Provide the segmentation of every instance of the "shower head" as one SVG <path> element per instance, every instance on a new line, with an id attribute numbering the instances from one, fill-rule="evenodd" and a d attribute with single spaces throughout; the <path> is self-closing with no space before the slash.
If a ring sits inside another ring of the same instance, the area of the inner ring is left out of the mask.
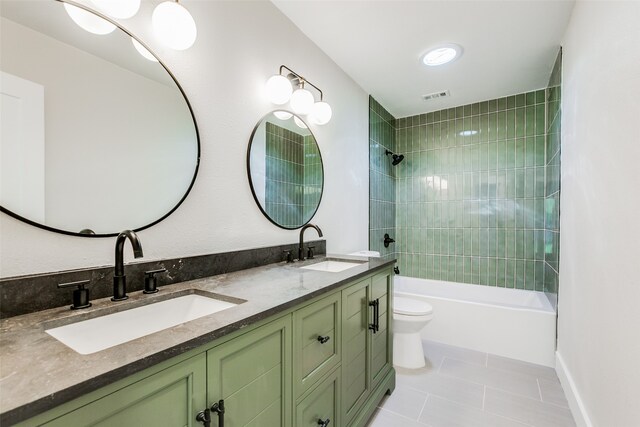
<path id="1" fill-rule="evenodd" d="M 391 154 L 392 156 L 392 165 L 394 166 L 399 164 L 404 159 L 404 155 L 399 155 L 395 154 L 388 150 L 386 150 L 385 153 L 385 155 L 387 155 Z"/>

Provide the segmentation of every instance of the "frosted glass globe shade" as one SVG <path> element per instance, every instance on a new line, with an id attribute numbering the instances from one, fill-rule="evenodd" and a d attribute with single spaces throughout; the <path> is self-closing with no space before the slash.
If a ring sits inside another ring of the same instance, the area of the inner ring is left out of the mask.
<path id="1" fill-rule="evenodd" d="M 152 14 L 152 23 L 154 32 L 163 44 L 175 50 L 185 50 L 192 46 L 196 39 L 197 35 L 197 30 L 195 22 L 188 10 L 178 3 L 170 1 L 166 1 L 157 5 Z"/>
<path id="2" fill-rule="evenodd" d="M 278 111 L 274 112 L 274 114 L 278 119 L 282 120 L 286 120 L 290 119 L 293 115 L 293 114 L 283 111 Z"/>
<path id="3" fill-rule="evenodd" d="M 64 7 L 67 13 L 74 22 L 83 29 L 93 34 L 102 35 L 109 34 L 115 30 L 116 26 L 100 17 L 92 13 L 78 7 L 65 3 L 64 2 Z"/>
<path id="4" fill-rule="evenodd" d="M 282 105 L 289 101 L 291 97 L 293 90 L 290 80 L 284 76 L 280 75 L 274 75 L 268 79 L 266 86 L 266 90 L 268 99 L 273 103 L 277 105 Z"/>
<path id="5" fill-rule="evenodd" d="M 158 62 L 158 59 L 152 54 L 142 45 L 136 40 L 133 38 L 131 38 L 132 43 L 136 50 L 146 59 L 150 61 L 157 62 Z"/>
<path id="6" fill-rule="evenodd" d="M 99 9 L 109 16 L 120 19 L 127 19 L 132 17 L 139 11 L 141 0 L 91 0 Z"/>
<path id="7" fill-rule="evenodd" d="M 305 115 L 310 113 L 314 103 L 314 98 L 310 91 L 303 89 L 298 89 L 292 93 L 290 103 L 292 108 L 294 112 L 298 114 Z"/>
<path id="8" fill-rule="evenodd" d="M 329 104 L 325 102 L 321 101 L 315 103 L 310 114 L 310 120 L 314 123 L 318 125 L 323 125 L 329 122 L 332 116 L 332 110 Z"/>
<path id="9" fill-rule="evenodd" d="M 298 117 L 294 116 L 294 121 L 297 126 L 303 129 L 307 129 L 307 125 L 300 119 Z"/>

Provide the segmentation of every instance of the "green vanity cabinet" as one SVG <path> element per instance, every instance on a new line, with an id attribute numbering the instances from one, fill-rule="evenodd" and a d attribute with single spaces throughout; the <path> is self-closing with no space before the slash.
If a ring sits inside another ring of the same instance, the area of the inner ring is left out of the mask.
<path id="1" fill-rule="evenodd" d="M 206 405 L 206 359 L 204 354 L 200 354 L 131 384 L 81 407 L 43 424 L 27 422 L 27 425 L 44 425 L 48 427 L 107 426 L 119 427 L 124 426 L 193 426 L 197 424 L 195 418 L 198 411 Z"/>
<path id="2" fill-rule="evenodd" d="M 363 406 L 370 399 L 371 394 L 392 369 L 391 350 L 391 337 L 388 318 L 389 295 L 392 295 L 392 276 L 386 272 L 366 279 L 348 287 L 342 291 L 342 298 L 343 350 L 344 356 L 342 364 L 342 415 L 345 425 L 350 425 Z M 377 323 L 375 317 L 377 313 Z"/>
<path id="3" fill-rule="evenodd" d="M 370 310 L 368 305 L 370 286 L 370 278 L 349 287 L 342 292 L 343 354 L 343 389 L 342 398 L 343 420 L 350 421 L 360 409 L 362 403 L 367 399 L 370 389 L 370 380 L 369 376 L 370 366 L 367 348 L 370 337 L 370 332 L 368 328 Z"/>
<path id="4" fill-rule="evenodd" d="M 331 427 L 364 427 L 384 394 L 394 390 L 395 376 L 391 363 L 392 273 L 390 268 L 381 273 L 367 276 L 231 334 L 68 402 L 19 424 L 23 426 L 76 427 L 88 426 L 193 427 L 204 426 L 195 418 L 202 411 L 223 400 L 225 427 L 307 427 L 318 427 L 328 420 Z M 211 411 L 211 427 L 219 427 L 219 413 Z"/>
<path id="5" fill-rule="evenodd" d="M 212 349 L 207 352 L 207 386 L 208 406 L 224 399 L 225 415 L 225 427 L 254 426 L 280 426 L 287 427 L 291 425 L 291 368 L 291 316 L 286 316 L 251 332 L 240 336 Z M 218 425 L 217 414 L 211 413 L 213 427 Z"/>
<path id="6" fill-rule="evenodd" d="M 385 378 L 392 366 L 392 331 L 390 327 L 393 317 L 393 310 L 392 303 L 393 299 L 392 280 L 392 275 L 388 274 L 379 274 L 371 278 L 370 297 L 372 301 L 377 301 L 379 305 L 377 312 L 378 317 L 377 322 L 377 332 L 371 334 L 371 355 L 370 359 L 371 369 L 371 387 L 374 388 Z"/>

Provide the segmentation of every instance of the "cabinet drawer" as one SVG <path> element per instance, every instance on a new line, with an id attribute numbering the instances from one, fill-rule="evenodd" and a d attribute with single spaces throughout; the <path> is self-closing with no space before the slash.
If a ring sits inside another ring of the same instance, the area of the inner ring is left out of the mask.
<path id="1" fill-rule="evenodd" d="M 337 293 L 294 312 L 294 364 L 296 396 L 299 396 L 321 377 L 325 375 L 340 362 L 340 294 Z"/>
<path id="2" fill-rule="evenodd" d="M 297 405 L 295 427 L 317 427 L 324 422 L 329 426 L 340 426 L 339 412 L 340 384 L 339 368 L 332 373 L 314 389 Z"/>

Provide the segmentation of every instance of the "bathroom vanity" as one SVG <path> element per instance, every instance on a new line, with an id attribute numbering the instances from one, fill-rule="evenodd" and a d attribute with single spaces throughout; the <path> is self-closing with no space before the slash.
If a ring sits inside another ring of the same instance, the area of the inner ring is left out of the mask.
<path id="1" fill-rule="evenodd" d="M 227 426 L 256 425 L 279 426 L 364 426 L 384 394 L 392 392 L 395 386 L 395 372 L 391 364 L 392 350 L 391 328 L 392 314 L 393 260 L 357 258 L 347 259 L 319 258 L 302 262 L 275 264 L 166 286 L 156 295 L 132 293 L 128 301 L 115 303 L 108 299 L 96 300 L 90 309 L 72 311 L 65 307 L 5 319 L 1 323 L 2 424 L 62 426 L 100 425 L 139 426 L 218 426 L 224 417 Z M 233 307 L 93 353 L 81 355 L 46 333 L 49 329 L 187 294 L 196 294 L 233 302 Z M 328 260 L 338 263 L 348 261 L 354 265 L 340 272 L 314 270 L 313 266 Z"/>

